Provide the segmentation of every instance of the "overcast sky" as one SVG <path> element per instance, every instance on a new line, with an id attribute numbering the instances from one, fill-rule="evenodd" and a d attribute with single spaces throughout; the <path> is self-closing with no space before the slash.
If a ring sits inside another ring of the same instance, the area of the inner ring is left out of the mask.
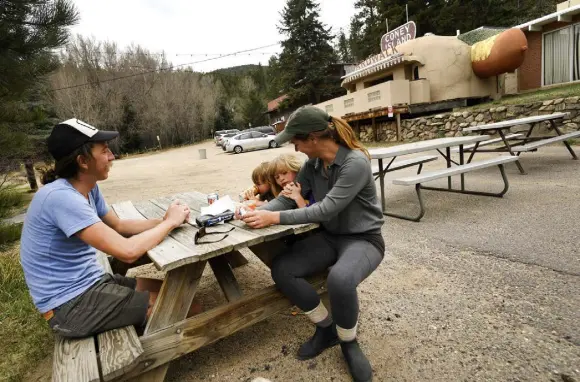
<path id="1" fill-rule="evenodd" d="M 171 62 L 176 65 L 202 60 L 216 56 L 202 56 L 190 54 L 224 54 L 273 44 L 284 38 L 276 31 L 281 12 L 287 0 L 77 0 L 73 0 L 80 14 L 80 22 L 71 29 L 72 33 L 87 36 L 92 36 L 99 40 L 115 41 L 122 48 L 132 43 L 140 45 L 156 53 L 164 51 Z M 351 18 L 354 14 L 354 0 L 319 0 L 322 21 L 336 33 L 341 27 L 347 31 Z M 270 54 L 280 52 L 280 46 L 274 46 L 244 55 L 224 58 L 192 65 L 195 71 L 209 71 L 220 68 L 261 62 L 267 64 Z M 259 52 L 268 54 L 255 55 Z"/>

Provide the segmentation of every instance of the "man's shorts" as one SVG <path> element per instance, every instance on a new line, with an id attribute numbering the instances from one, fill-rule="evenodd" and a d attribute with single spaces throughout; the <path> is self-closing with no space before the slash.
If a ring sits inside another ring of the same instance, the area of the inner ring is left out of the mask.
<path id="1" fill-rule="evenodd" d="M 149 305 L 149 291 L 136 291 L 136 279 L 117 275 L 106 274 L 96 283 L 83 293 L 57 308 L 53 309 L 54 315 L 48 322 L 55 333 L 65 337 L 83 337 L 134 324 L 138 329 L 146 324 L 146 316 Z"/>

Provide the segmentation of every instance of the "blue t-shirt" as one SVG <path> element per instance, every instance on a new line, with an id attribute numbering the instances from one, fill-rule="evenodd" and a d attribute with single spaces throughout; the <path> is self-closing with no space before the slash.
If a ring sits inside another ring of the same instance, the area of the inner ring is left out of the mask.
<path id="1" fill-rule="evenodd" d="M 59 179 L 42 187 L 34 196 L 27 212 L 22 232 L 20 256 L 26 282 L 35 305 L 40 312 L 44 313 L 65 303 L 84 292 L 102 277 L 104 272 L 97 261 L 95 249 L 78 238 L 75 233 L 98 222 L 108 211 L 103 197 L 97 185 L 89 192 L 89 201 L 65 179 Z"/>

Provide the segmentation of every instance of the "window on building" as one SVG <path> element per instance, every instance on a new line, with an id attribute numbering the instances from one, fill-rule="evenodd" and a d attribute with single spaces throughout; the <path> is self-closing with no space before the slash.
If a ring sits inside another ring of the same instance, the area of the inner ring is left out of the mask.
<path id="1" fill-rule="evenodd" d="M 550 85 L 580 80 L 580 24 L 544 34 L 543 41 L 543 79 L 543 85 Z"/>

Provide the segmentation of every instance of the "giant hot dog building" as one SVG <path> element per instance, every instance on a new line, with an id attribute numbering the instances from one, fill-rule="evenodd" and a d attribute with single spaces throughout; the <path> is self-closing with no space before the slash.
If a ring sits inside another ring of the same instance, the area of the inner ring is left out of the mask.
<path id="1" fill-rule="evenodd" d="M 384 36 L 381 44 L 382 52 L 363 61 L 343 77 L 341 85 L 347 91 L 346 95 L 315 105 L 334 115 L 341 116 L 349 121 L 363 120 L 372 117 L 392 117 L 397 114 L 414 114 L 418 111 L 434 111 L 467 105 L 470 100 L 497 99 L 503 92 L 503 78 L 505 73 L 512 72 L 522 64 L 527 48 L 526 36 L 518 29 L 501 30 L 488 32 L 488 37 L 472 43 L 466 42 L 456 36 L 443 36 L 431 35 L 415 38 L 415 25 L 411 22 Z"/>

